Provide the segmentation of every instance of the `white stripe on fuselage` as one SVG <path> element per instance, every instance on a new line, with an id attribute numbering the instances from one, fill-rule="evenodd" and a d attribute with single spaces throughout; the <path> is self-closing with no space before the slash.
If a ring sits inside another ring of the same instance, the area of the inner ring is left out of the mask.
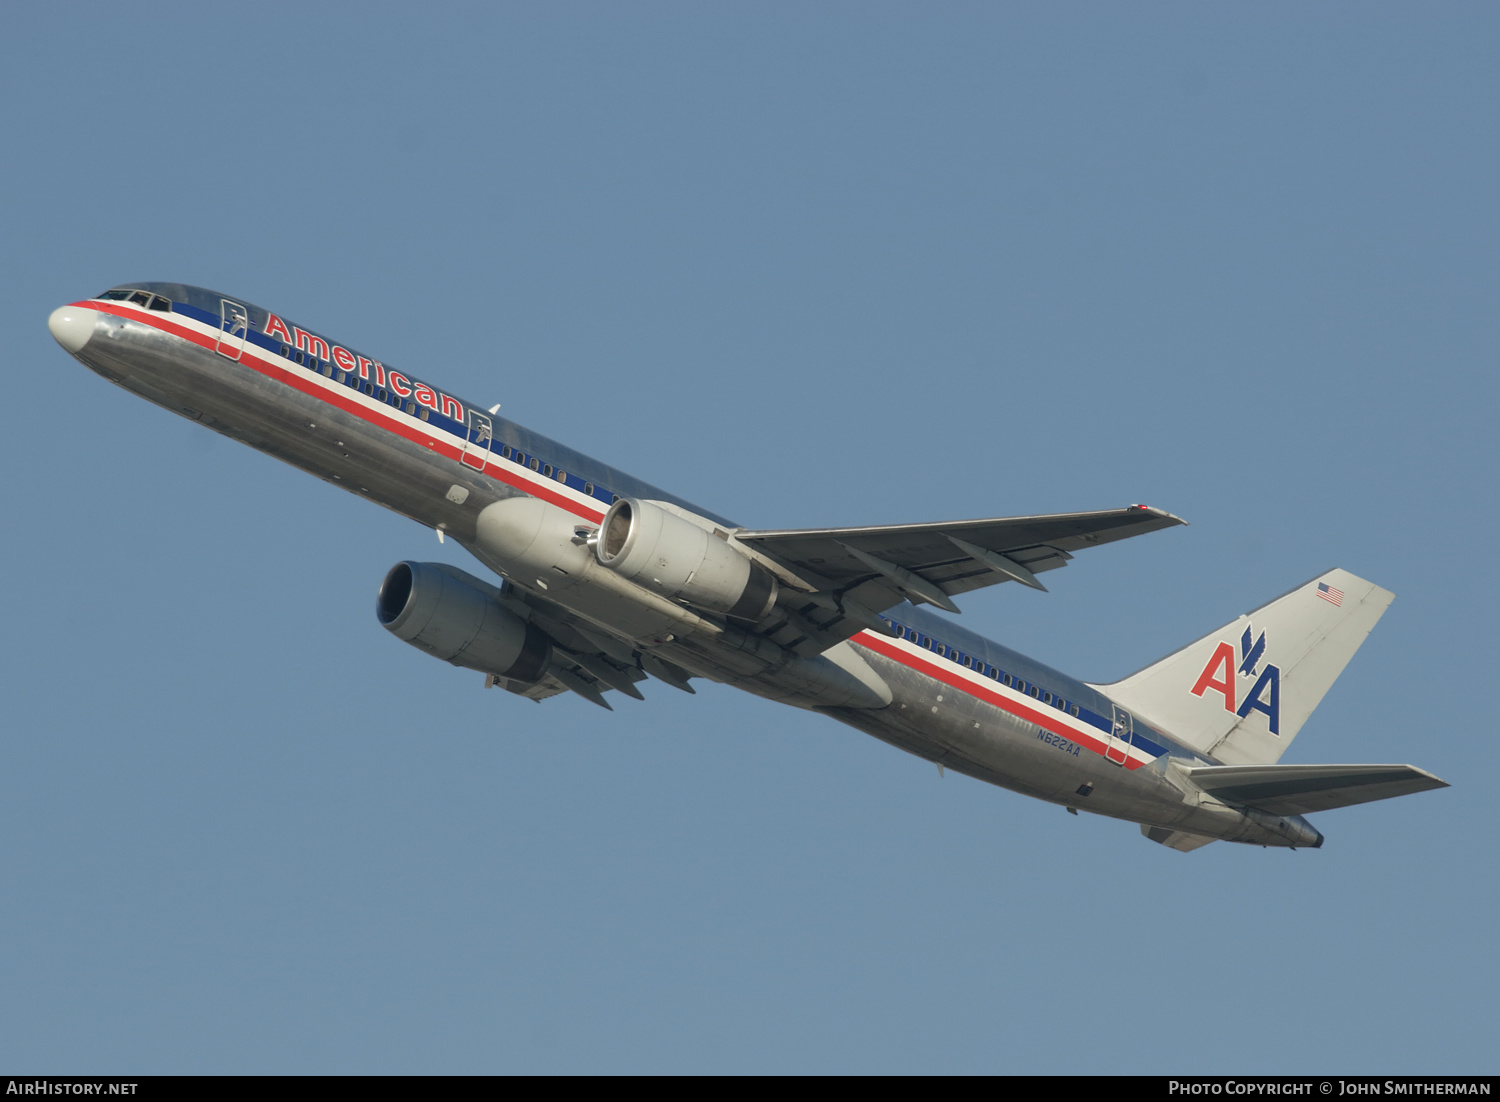
<path id="1" fill-rule="evenodd" d="M 864 631 L 849 640 L 900 663 L 948 688 L 953 680 L 961 683 L 958 689 L 1030 723 L 1032 714 L 1042 718 L 1038 726 L 1066 736 L 1099 755 L 1112 740 L 1114 753 L 1122 749 L 1109 733 L 998 681 L 953 662 L 904 638 L 892 639 Z M 460 456 L 468 445 L 467 439 L 363 393 L 362 389 L 339 382 L 275 352 L 269 352 L 247 339 L 238 358 L 224 358 L 257 369 L 256 364 L 312 384 L 316 392 L 332 405 L 334 396 L 365 411 L 363 419 L 380 429 L 378 418 L 397 419 L 433 447 L 439 443 Z M 605 508 L 599 500 L 490 450 L 483 474 L 545 499 L 564 499 L 574 514 L 598 524 Z M 203 337 L 211 354 L 224 335 L 221 328 L 175 311 L 166 317 L 173 324 Z M 163 316 L 132 304 L 111 300 L 94 300 L 112 315 L 128 317 L 159 329 Z M 1133 744 L 1127 748 L 1129 768 L 1156 760 L 1147 752 Z M 462 463 L 465 471 L 480 475 L 480 469 Z M 491 439 L 492 450 L 501 442 Z"/>

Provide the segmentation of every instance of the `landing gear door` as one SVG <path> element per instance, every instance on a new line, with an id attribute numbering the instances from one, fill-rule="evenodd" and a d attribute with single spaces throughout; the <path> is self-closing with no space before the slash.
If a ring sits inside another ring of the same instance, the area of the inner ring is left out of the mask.
<path id="1" fill-rule="evenodd" d="M 221 299 L 221 325 L 215 349 L 222 355 L 237 362 L 242 356 L 248 335 L 248 312 L 244 306 L 227 299 Z"/>
<path id="2" fill-rule="evenodd" d="M 481 471 L 485 469 L 490 453 L 492 441 L 492 422 L 487 415 L 471 408 L 468 412 L 468 426 L 465 446 L 461 459 L 463 464 Z"/>
<path id="3" fill-rule="evenodd" d="M 1113 764 L 1124 766 L 1128 759 L 1133 730 L 1133 720 L 1130 713 L 1116 705 L 1113 708 L 1112 730 L 1106 740 L 1105 758 Z"/>

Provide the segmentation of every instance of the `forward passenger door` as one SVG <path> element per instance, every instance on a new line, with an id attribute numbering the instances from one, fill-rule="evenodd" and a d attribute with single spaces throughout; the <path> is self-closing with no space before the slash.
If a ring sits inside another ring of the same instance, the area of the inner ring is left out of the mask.
<path id="1" fill-rule="evenodd" d="M 216 350 L 227 358 L 238 362 L 242 355 L 248 335 L 248 312 L 243 305 L 227 299 L 221 299 L 221 325 L 216 344 Z"/>
<path id="2" fill-rule="evenodd" d="M 471 408 L 468 412 L 468 426 L 465 446 L 461 459 L 463 464 L 480 471 L 484 470 L 490 456 L 493 432 L 491 419 L 485 414 Z"/>

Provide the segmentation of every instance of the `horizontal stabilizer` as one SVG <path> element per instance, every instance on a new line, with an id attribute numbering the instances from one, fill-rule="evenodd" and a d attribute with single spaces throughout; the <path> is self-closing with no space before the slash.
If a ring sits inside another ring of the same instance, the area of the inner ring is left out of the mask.
<path id="1" fill-rule="evenodd" d="M 1277 815 L 1306 814 L 1449 786 L 1443 780 L 1412 765 L 1304 765 L 1204 766 L 1184 770 L 1192 782 L 1209 794 L 1228 803 L 1249 806 Z"/>

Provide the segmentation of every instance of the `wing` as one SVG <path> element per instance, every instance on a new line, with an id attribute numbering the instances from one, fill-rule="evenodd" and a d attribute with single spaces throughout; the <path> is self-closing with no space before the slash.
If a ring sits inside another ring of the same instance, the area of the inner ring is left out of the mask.
<path id="1" fill-rule="evenodd" d="M 603 692 L 613 689 L 639 700 L 644 698 L 636 684 L 650 675 L 685 692 L 694 693 L 689 672 L 664 659 L 636 650 L 632 644 L 605 632 L 560 605 L 506 582 L 502 588 L 485 585 L 502 605 L 546 634 L 552 647 L 552 659 L 542 677 L 534 683 L 518 682 L 492 675 L 485 686 L 497 685 L 524 697 L 539 701 L 569 690 L 611 711 Z"/>
<path id="2" fill-rule="evenodd" d="M 1065 565 L 1077 550 L 1187 523 L 1169 513 L 1139 504 L 1125 508 L 1096 512 L 869 527 L 792 530 L 739 530 L 733 539 L 765 560 L 791 586 L 784 588 L 776 610 L 788 619 L 783 628 L 768 623 L 761 629 L 777 641 L 801 653 L 815 653 L 866 628 L 884 629 L 877 614 L 905 600 L 959 612 L 950 597 L 1009 580 L 1044 590 L 1036 575 Z"/>

